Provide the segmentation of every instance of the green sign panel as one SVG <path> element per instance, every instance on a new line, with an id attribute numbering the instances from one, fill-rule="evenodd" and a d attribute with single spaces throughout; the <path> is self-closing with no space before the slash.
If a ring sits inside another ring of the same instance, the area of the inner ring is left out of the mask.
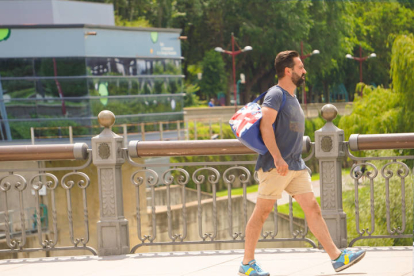
<path id="1" fill-rule="evenodd" d="M 0 27 L 0 42 L 4 40 L 6 40 L 10 37 L 11 31 L 10 29 L 1 29 Z"/>
<path id="2" fill-rule="evenodd" d="M 151 39 L 153 43 L 156 43 L 158 40 L 158 32 L 151 32 Z"/>
<path id="3" fill-rule="evenodd" d="M 100 83 L 98 89 L 98 93 L 99 93 L 101 97 L 100 100 L 103 105 L 106 106 L 108 102 L 108 98 L 107 97 L 109 93 L 107 87 L 108 87 L 108 83 L 106 82 L 104 83 Z"/>

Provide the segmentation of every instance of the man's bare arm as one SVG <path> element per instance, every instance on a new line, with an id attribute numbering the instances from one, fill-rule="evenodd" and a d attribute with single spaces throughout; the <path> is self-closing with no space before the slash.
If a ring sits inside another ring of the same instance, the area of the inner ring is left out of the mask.
<path id="1" fill-rule="evenodd" d="M 273 123 L 275 122 L 278 112 L 272 108 L 266 107 L 262 107 L 262 118 L 260 124 L 260 129 L 263 141 L 273 157 L 276 168 L 279 174 L 286 175 L 288 171 L 288 166 L 282 157 L 280 152 L 277 146 L 273 128 Z"/>

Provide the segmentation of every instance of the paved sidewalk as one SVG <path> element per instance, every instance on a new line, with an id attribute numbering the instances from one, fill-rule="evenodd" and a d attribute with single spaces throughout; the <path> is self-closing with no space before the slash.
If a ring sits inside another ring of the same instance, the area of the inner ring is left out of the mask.
<path id="1" fill-rule="evenodd" d="M 156 253 L 136 254 L 106 257 L 88 256 L 40 258 L 26 259 L 0 260 L 0 276 L 24 276 L 28 275 L 55 276 L 75 276 L 79 275 L 122 276 L 132 275 L 147 276 L 212 276 L 218 276 L 237 275 L 237 271 L 242 258 L 243 250 L 231 250 L 227 251 L 177 252 L 168 253 Z M 367 253 L 364 259 L 354 266 L 339 273 L 335 273 L 328 257 L 323 251 L 316 249 L 263 249 L 257 250 L 256 258 L 260 264 L 274 276 L 290 275 L 301 276 L 359 275 L 374 276 L 413 276 L 413 256 L 412 247 L 378 247 L 376 248 L 367 248 Z"/>

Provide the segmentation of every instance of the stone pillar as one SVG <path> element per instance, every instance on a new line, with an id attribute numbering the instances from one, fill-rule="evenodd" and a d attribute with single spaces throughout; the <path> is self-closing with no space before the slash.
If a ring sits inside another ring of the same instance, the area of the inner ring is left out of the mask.
<path id="1" fill-rule="evenodd" d="M 122 153 L 123 137 L 112 132 L 111 128 L 115 121 L 115 115 L 110 111 L 105 110 L 99 113 L 98 118 L 99 124 L 105 128 L 99 135 L 92 138 L 93 163 L 97 168 L 99 188 L 100 214 L 100 219 L 97 224 L 98 250 L 98 254 L 101 256 L 127 254 L 130 252 L 129 232 L 128 223 L 124 216 L 122 185 L 122 174 L 121 167 L 125 160 Z"/>
<path id="2" fill-rule="evenodd" d="M 347 247 L 347 238 L 346 215 L 343 211 L 342 198 L 342 175 L 341 171 L 343 158 L 346 156 L 343 148 L 344 144 L 344 131 L 336 127 L 331 121 L 337 116 L 337 109 L 333 104 L 328 104 L 322 107 L 321 112 L 322 117 L 327 121 L 323 127 L 315 132 L 315 157 L 319 160 L 320 180 L 320 185 L 321 205 L 322 215 L 325 220 L 333 240 L 338 248 L 343 248 Z"/>

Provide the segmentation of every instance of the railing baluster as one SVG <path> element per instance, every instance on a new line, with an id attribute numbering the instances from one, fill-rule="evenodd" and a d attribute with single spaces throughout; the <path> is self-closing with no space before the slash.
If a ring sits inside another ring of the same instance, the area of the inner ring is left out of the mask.
<path id="1" fill-rule="evenodd" d="M 183 234 L 181 238 L 181 242 L 182 241 L 187 237 L 187 220 L 186 203 L 186 192 L 185 185 L 182 185 L 182 212 L 183 230 Z"/>
<path id="2" fill-rule="evenodd" d="M 205 241 L 208 236 L 212 242 L 217 236 L 218 231 L 217 226 L 217 217 L 216 194 L 216 185 L 220 178 L 220 173 L 216 169 L 209 167 L 204 167 L 198 169 L 193 173 L 192 178 L 195 183 L 196 183 L 197 187 L 198 214 L 198 224 L 199 236 Z M 213 172 L 214 174 L 208 176 L 208 181 L 212 186 L 213 208 L 213 233 L 203 233 L 202 226 L 202 210 L 203 210 L 201 202 L 201 184 L 204 183 L 205 177 L 204 175 L 196 175 L 203 170 L 208 170 Z"/>
<path id="3" fill-rule="evenodd" d="M 273 216 L 274 224 L 274 228 L 272 232 L 271 236 L 273 239 L 277 236 L 278 232 L 278 204 L 276 199 L 274 206 Z"/>
<path id="4" fill-rule="evenodd" d="M 298 234 L 297 231 L 294 231 L 293 226 L 293 205 L 292 198 L 293 197 L 289 196 L 289 224 L 291 233 L 294 238 L 296 238 Z"/>
<path id="5" fill-rule="evenodd" d="M 88 217 L 86 195 L 86 188 L 90 185 L 90 180 L 88 176 L 84 173 L 75 171 L 75 172 L 68 173 L 63 176 L 61 182 L 62 187 L 66 190 L 67 205 L 68 211 L 69 230 L 70 238 L 72 243 L 76 248 L 80 242 L 85 246 L 89 240 L 89 232 Z M 81 177 L 84 179 L 77 181 L 77 186 L 82 189 L 83 205 L 85 236 L 81 238 L 74 238 L 73 221 L 73 215 L 71 197 L 71 190 L 75 183 L 73 180 L 66 181 L 66 179 L 76 175 Z"/>
<path id="6" fill-rule="evenodd" d="M 0 179 L 0 190 L 4 193 L 5 197 L 4 204 L 5 229 L 6 235 L 6 242 L 10 249 L 15 250 L 22 250 L 26 242 L 26 232 L 25 219 L 24 208 L 23 191 L 26 189 L 27 185 L 26 179 L 22 176 L 17 174 L 10 173 L 10 174 Z M 10 231 L 10 220 L 8 202 L 8 198 L 7 194 L 10 190 L 12 186 L 18 191 L 19 195 L 20 218 L 21 234 L 21 240 L 12 239 Z M 6 181 L 7 178 L 15 179 L 14 181 L 14 185 L 12 184 L 13 182 Z"/>
<path id="7" fill-rule="evenodd" d="M 196 183 L 197 187 L 197 198 L 198 206 L 197 204 L 198 221 L 198 225 L 199 235 L 201 239 L 203 239 L 204 242 L 206 238 L 203 234 L 202 227 L 202 214 L 201 195 L 201 181 L 197 181 L 194 177 L 194 173 L 193 175 L 193 181 Z"/>
<path id="8" fill-rule="evenodd" d="M 18 191 L 19 195 L 20 217 L 21 228 L 22 236 L 19 245 L 20 248 L 23 248 L 26 242 L 26 224 L 24 204 L 23 192 L 26 188 L 27 187 L 27 183 L 25 179 L 21 176 L 19 175 L 21 178 L 22 182 L 16 182 L 15 187 Z"/>
<path id="9" fill-rule="evenodd" d="M 151 205 L 152 221 L 152 236 L 148 236 L 148 240 L 151 242 L 153 242 L 156 238 L 157 231 L 156 230 L 156 218 L 155 193 L 155 184 L 150 186 L 151 190 L 151 201 L 152 207 Z"/>

